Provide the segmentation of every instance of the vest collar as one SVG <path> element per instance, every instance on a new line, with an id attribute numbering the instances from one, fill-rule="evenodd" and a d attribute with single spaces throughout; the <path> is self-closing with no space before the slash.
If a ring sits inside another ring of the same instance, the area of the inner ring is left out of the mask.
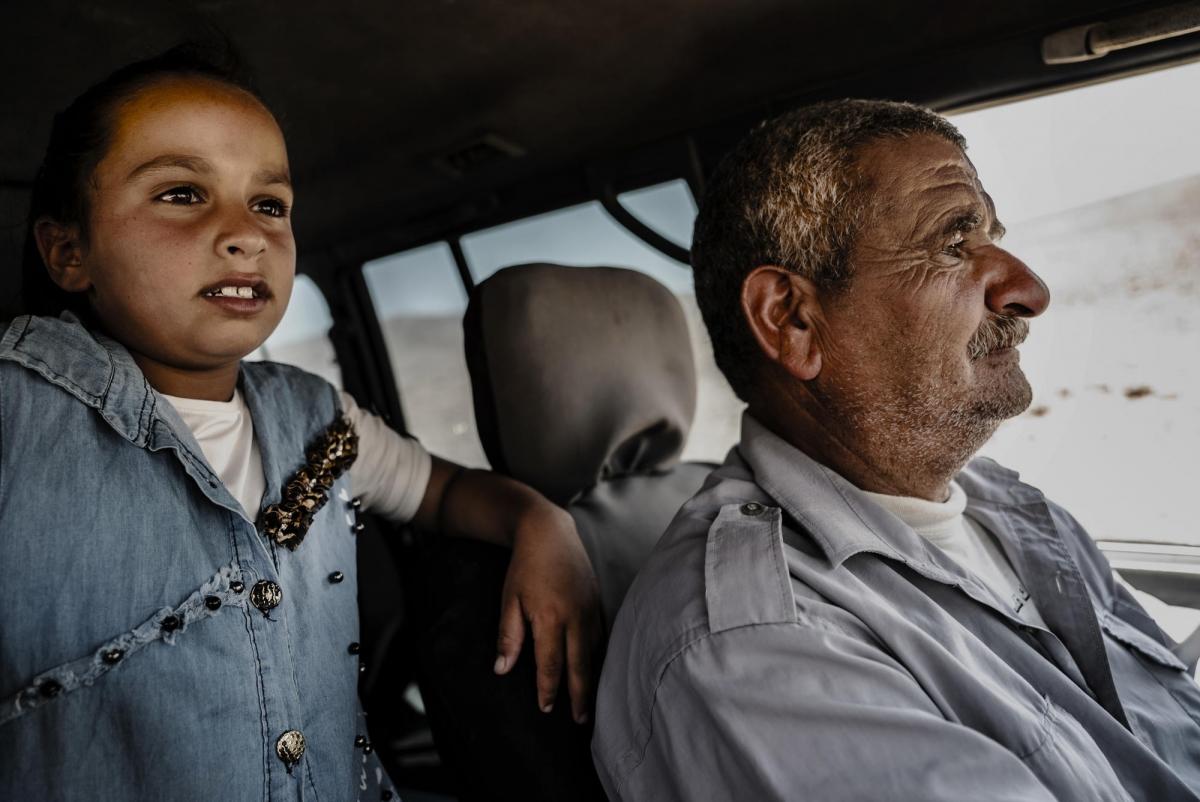
<path id="1" fill-rule="evenodd" d="M 150 437 L 157 404 L 157 397 L 129 352 L 118 342 L 102 334 L 89 331 L 71 312 L 64 312 L 60 318 L 21 316 L 12 321 L 0 339 L 0 358 L 18 363 L 68 392 L 83 403 L 97 410 L 116 432 L 139 447 L 145 447 Z"/>

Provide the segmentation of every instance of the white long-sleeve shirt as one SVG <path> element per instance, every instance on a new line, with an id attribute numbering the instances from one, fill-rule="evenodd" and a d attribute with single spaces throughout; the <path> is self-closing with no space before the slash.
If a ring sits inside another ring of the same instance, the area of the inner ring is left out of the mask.
<path id="1" fill-rule="evenodd" d="M 417 442 L 394 431 L 379 417 L 360 409 L 348 393 L 340 393 L 343 411 L 359 435 L 358 457 L 349 470 L 354 491 L 362 500 L 364 509 L 397 522 L 407 522 L 415 514 L 424 495 L 432 467 L 432 456 Z M 192 432 L 210 465 L 253 522 L 260 508 L 265 488 L 261 457 L 249 409 L 239 391 L 235 390 L 234 398 L 227 402 L 201 400 L 164 395 Z"/>

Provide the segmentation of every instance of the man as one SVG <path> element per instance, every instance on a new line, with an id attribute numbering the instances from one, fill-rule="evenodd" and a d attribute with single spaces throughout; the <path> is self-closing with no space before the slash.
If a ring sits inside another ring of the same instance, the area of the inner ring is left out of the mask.
<path id="1" fill-rule="evenodd" d="M 1014 473 L 987 459 L 970 460 L 1002 420 L 1023 412 L 1032 398 L 1016 349 L 1050 299 L 1033 271 L 997 244 L 1004 231 L 952 124 L 925 109 L 891 102 L 843 101 L 805 108 L 759 127 L 716 170 L 697 221 L 693 249 L 696 291 L 719 365 L 747 407 L 740 444 L 676 518 L 632 588 L 616 621 L 603 673 L 592 754 L 612 799 L 1192 800 L 1200 788 L 1200 691 L 1158 627 L 1120 584 L 1080 524 Z"/>

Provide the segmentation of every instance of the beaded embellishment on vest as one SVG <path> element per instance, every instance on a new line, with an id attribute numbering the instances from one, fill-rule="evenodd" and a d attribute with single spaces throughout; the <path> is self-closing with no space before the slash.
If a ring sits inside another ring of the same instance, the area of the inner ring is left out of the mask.
<path id="1" fill-rule="evenodd" d="M 307 451 L 307 464 L 300 468 L 286 484 L 281 501 L 268 507 L 261 513 L 257 526 L 261 533 L 275 542 L 293 551 L 298 547 L 312 523 L 313 517 L 328 501 L 328 492 L 335 482 L 353 463 L 357 456 L 358 437 L 349 419 L 342 417 L 329 426 Z"/>

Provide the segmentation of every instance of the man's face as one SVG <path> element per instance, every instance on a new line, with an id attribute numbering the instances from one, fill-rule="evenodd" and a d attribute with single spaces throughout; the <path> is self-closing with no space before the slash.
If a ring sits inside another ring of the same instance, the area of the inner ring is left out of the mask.
<path id="1" fill-rule="evenodd" d="M 817 386 L 857 428 L 869 434 L 895 436 L 899 447 L 933 449 L 977 450 L 1002 420 L 1017 415 L 1029 405 L 1032 395 L 1015 347 L 1028 332 L 1024 319 L 1040 314 L 1050 302 L 1047 288 L 1027 266 L 996 243 L 1004 231 L 970 161 L 956 145 L 934 134 L 877 142 L 862 149 L 858 163 L 869 182 L 871 201 L 851 257 L 849 287 L 823 302 L 825 325 L 819 334 L 825 362 Z"/>

